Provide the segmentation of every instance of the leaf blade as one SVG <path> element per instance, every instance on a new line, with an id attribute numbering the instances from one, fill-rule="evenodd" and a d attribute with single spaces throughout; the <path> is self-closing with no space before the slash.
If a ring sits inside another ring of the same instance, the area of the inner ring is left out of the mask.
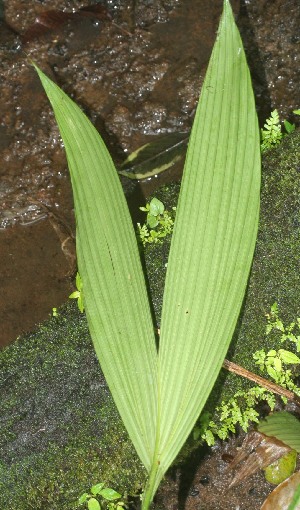
<path id="1" fill-rule="evenodd" d="M 143 273 L 134 230 L 124 195 L 116 170 L 104 143 L 94 127 L 76 104 L 40 70 L 35 66 L 53 108 L 65 147 L 71 176 L 75 206 L 77 230 L 76 242 L 79 271 L 82 278 L 88 322 L 95 349 L 105 376 L 120 413 L 137 451 L 145 467 L 149 469 L 155 439 L 156 401 L 156 383 L 157 355 L 152 321 Z"/>
<path id="2" fill-rule="evenodd" d="M 268 416 L 258 424 L 258 431 L 268 436 L 274 437 L 278 439 L 293 449 L 300 453 L 300 422 L 295 416 L 288 412 L 284 411 L 272 413 Z"/>
<path id="3" fill-rule="evenodd" d="M 157 479 L 166 471 L 190 432 L 212 388 L 220 369 L 232 336 L 241 306 L 251 265 L 258 225 L 260 176 L 260 158 L 259 133 L 252 88 L 249 72 L 241 40 L 228 0 L 225 1 L 218 34 L 203 87 L 190 139 L 169 258 L 163 304 L 159 358 L 160 410 L 160 442 L 158 459 L 160 463 Z"/>

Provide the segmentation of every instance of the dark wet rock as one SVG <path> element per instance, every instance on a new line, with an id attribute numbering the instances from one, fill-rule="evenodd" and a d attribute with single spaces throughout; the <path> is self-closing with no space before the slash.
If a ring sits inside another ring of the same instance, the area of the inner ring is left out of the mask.
<path id="1" fill-rule="evenodd" d="M 132 2 L 129 6 L 117 1 L 106 2 L 112 21 L 91 16 L 96 3 L 57 1 L 31 2 L 16 0 L 4 3 L 7 38 L 6 45 L 0 46 L 1 60 L 1 75 L 4 80 L 1 99 L 2 117 L 0 151 L 4 163 L 2 193 L 5 205 L 0 207 L 0 223 L 2 227 L 23 220 L 21 198 L 28 203 L 31 197 L 62 208 L 65 194 L 69 197 L 70 191 L 67 186 L 62 195 L 57 197 L 58 175 L 66 175 L 66 165 L 53 117 L 47 102 L 24 53 L 20 52 L 20 37 L 33 26 L 35 19 L 55 9 L 71 16 L 83 7 L 91 9 L 88 17 L 73 18 L 23 45 L 23 49 L 80 104 L 105 137 L 110 140 L 110 147 L 115 158 L 142 145 L 152 135 L 190 129 L 201 85 L 214 40 L 221 8 L 221 1 L 198 0 L 190 6 L 177 0 Z M 238 1 L 233 2 L 248 54 L 262 120 L 270 113 L 271 108 L 277 107 L 283 115 L 290 118 L 292 109 L 297 107 L 297 95 L 299 80 L 296 52 L 300 11 L 297 1 L 267 3 L 259 0 L 253 0 L 240 5 Z M 19 52 L 11 52 L 18 47 Z"/>
<path id="2" fill-rule="evenodd" d="M 178 9 L 178 2 L 147 2 L 147 9 L 142 9 L 142 3 L 133 3 L 130 10 L 117 3 L 108 5 L 114 21 L 96 22 L 98 18 L 85 17 L 80 20 L 71 18 L 65 23 L 45 32 L 40 38 L 29 41 L 24 46 L 27 55 L 34 60 L 77 101 L 99 129 L 104 138 L 109 141 L 109 146 L 114 157 L 122 158 L 125 151 L 130 151 L 146 142 L 148 136 L 190 128 L 201 82 L 213 42 L 218 19 L 217 15 L 201 30 L 192 12 Z M 49 206 L 64 207 L 64 197 L 69 201 L 70 188 L 64 187 L 62 196 L 58 192 L 62 176 L 66 176 L 66 163 L 53 116 L 44 94 L 24 53 L 12 54 L 7 48 L 3 48 L 1 56 L 1 73 L 5 84 L 1 98 L 3 134 L 0 149 L 3 162 L 2 201 L 0 209 L 0 225 L 4 227 L 23 220 L 25 201 L 29 209 L 30 199 L 39 200 Z M 13 49 L 19 40 L 17 33 L 24 34 L 34 22 L 37 16 L 49 11 L 50 5 L 16 1 L 5 3 L 5 20 L 15 37 L 10 44 Z M 83 8 L 83 2 L 51 2 L 51 10 L 62 9 L 69 12 Z M 148 23 L 142 21 L 142 11 L 147 18 L 148 9 L 154 21 L 147 30 L 140 27 Z M 126 25 L 126 15 L 139 17 L 132 27 Z M 164 23 L 159 22 L 155 14 L 165 12 Z M 187 30 L 190 38 L 186 48 Z"/>
<path id="3" fill-rule="evenodd" d="M 285 1 L 277 0 L 270 2 L 266 0 L 243 0 L 241 4 L 240 19 L 239 24 L 245 44 L 255 88 L 257 92 L 257 99 L 263 114 L 261 120 L 269 115 L 269 111 L 277 108 L 283 118 L 292 118 L 292 111 L 299 102 L 299 81 L 300 77 L 298 61 L 299 57 L 299 41 L 300 5 L 298 0 L 289 0 Z"/>
<path id="4" fill-rule="evenodd" d="M 71 17 L 67 22 L 41 33 L 39 37 L 26 41 L 22 38 L 39 17 L 45 16 L 48 11 L 58 10 L 70 14 L 84 8 L 92 10 L 100 4 L 94 0 L 25 0 L 4 0 L 0 5 L 1 22 L 0 39 L 1 112 L 0 131 L 1 182 L 0 187 L 0 228 L 5 229 L 17 224 L 27 225 L 43 217 L 43 205 L 61 215 L 68 223 L 72 222 L 72 196 L 64 154 L 53 115 L 39 83 L 30 66 L 26 55 L 35 60 L 49 76 L 74 98 L 89 116 L 105 140 L 117 164 L 131 151 L 153 139 L 157 134 L 190 130 L 201 84 L 214 40 L 222 4 L 221 0 L 196 0 L 192 3 L 181 0 L 140 0 L 133 2 L 110 0 L 104 3 L 112 19 L 101 20 L 96 16 Z M 267 2 L 263 0 L 232 1 L 249 59 L 261 124 L 273 108 L 277 107 L 282 117 L 294 121 L 290 111 L 298 106 L 299 74 L 297 64 L 300 6 L 297 0 Z M 27 263 L 35 285 L 44 278 L 42 274 L 35 276 L 34 258 Z M 154 179 L 143 186 L 143 191 L 146 195 L 158 185 Z M 25 250 L 16 235 L 13 253 L 20 254 Z M 49 301 L 48 309 L 62 302 L 60 295 L 57 300 Z M 4 330 L 7 313 L 5 301 L 0 307 L 3 311 Z M 42 318 L 39 314 L 32 318 L 32 325 Z M 0 343 L 11 341 L 13 337 L 6 335 Z M 5 244 L 5 232 L 1 232 L 1 245 Z M 25 329 L 19 323 L 17 331 L 22 333 Z M 16 315 L 21 317 L 20 308 L 15 307 Z M 47 260 L 45 273 L 51 261 Z M 45 221 L 45 232 L 49 228 Z M 39 265 L 38 252 L 35 257 Z"/>

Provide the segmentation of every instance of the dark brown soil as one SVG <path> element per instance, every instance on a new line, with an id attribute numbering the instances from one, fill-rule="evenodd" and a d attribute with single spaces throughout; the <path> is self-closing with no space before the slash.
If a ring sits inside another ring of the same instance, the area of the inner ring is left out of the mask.
<path id="1" fill-rule="evenodd" d="M 166 484 L 158 495 L 158 499 L 161 499 L 162 507 L 167 510 L 258 510 L 270 492 L 273 490 L 274 486 L 266 482 L 262 470 L 248 478 L 241 484 L 236 487 L 228 488 L 233 476 L 228 460 L 235 454 L 237 446 L 241 446 L 242 438 L 235 438 L 227 442 L 215 446 L 201 459 L 194 453 L 194 474 L 191 470 L 190 465 L 181 471 L 176 472 L 174 482 L 170 481 Z"/>
<path id="2" fill-rule="evenodd" d="M 274 490 L 276 486 L 266 481 L 262 469 L 248 476 L 240 483 L 230 488 L 233 477 L 249 462 L 247 458 L 233 470 L 229 464 L 241 448 L 246 434 L 242 432 L 238 436 L 234 436 L 227 441 L 217 443 L 211 448 L 201 448 L 192 455 L 185 466 L 173 470 L 162 484 L 157 494 L 155 510 L 259 510 L 267 497 Z M 265 455 L 270 455 L 267 447 Z M 298 470 L 300 465 L 298 460 Z"/>

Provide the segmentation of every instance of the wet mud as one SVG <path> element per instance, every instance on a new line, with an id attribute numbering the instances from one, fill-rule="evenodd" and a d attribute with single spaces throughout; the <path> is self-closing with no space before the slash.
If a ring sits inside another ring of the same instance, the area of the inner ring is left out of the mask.
<path id="1" fill-rule="evenodd" d="M 230 463 L 242 446 L 245 435 L 242 431 L 238 436 L 234 436 L 224 442 L 218 442 L 211 448 L 203 448 L 195 452 L 186 466 L 173 470 L 167 478 L 158 492 L 156 510 L 259 510 L 265 500 L 276 486 L 266 481 L 262 469 L 247 477 L 234 487 L 230 487 L 235 472 L 230 468 Z"/>
<path id="2" fill-rule="evenodd" d="M 13 341 L 17 335 L 31 329 L 65 299 L 73 287 L 68 257 L 64 255 L 53 217 L 59 216 L 60 222 L 75 235 L 71 191 L 64 153 L 52 112 L 29 61 L 33 60 L 75 99 L 91 119 L 105 140 L 117 165 L 136 148 L 162 134 L 190 129 L 199 93 L 214 40 L 223 1 L 196 0 L 192 3 L 176 0 L 128 1 L 110 0 L 106 2 L 57 0 L 53 1 L 1 0 L 0 5 L 0 60 L 1 92 L 0 153 L 2 162 L 0 188 L 0 255 L 3 262 L 1 270 L 0 317 L 2 325 L 0 345 Z M 249 59 L 260 117 L 264 119 L 275 106 L 283 117 L 292 120 L 290 111 L 298 106 L 299 73 L 298 69 L 300 5 L 296 0 L 268 2 L 264 0 L 233 1 L 233 5 Z M 153 179 L 137 186 L 122 178 L 131 207 L 134 212 L 149 193 L 164 180 L 177 178 L 181 170 L 167 172 L 162 178 Z"/>

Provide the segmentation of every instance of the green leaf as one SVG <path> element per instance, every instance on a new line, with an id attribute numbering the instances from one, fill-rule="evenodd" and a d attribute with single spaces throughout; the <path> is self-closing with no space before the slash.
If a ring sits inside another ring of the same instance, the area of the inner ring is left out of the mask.
<path id="1" fill-rule="evenodd" d="M 149 214 L 147 216 L 147 225 L 151 228 L 155 228 L 158 224 L 159 223 L 157 218 L 155 217 L 157 216 L 151 216 L 153 215 Z"/>
<path id="2" fill-rule="evenodd" d="M 291 448 L 295 450 L 300 454 L 300 421 L 294 416 L 286 411 L 282 411 L 271 414 L 264 420 L 259 423 L 258 428 L 259 432 L 261 432 L 269 436 L 275 437 L 283 442 Z"/>
<path id="3" fill-rule="evenodd" d="M 159 356 L 159 437 L 153 464 L 154 487 L 156 487 L 188 436 L 202 409 L 218 375 L 234 331 L 244 295 L 254 251 L 258 225 L 260 190 L 260 149 L 258 124 L 250 76 L 241 40 L 229 2 L 225 0 L 217 38 L 204 82 L 189 143 L 168 264 L 162 314 Z"/>
<path id="4" fill-rule="evenodd" d="M 80 291 L 82 290 L 82 281 L 79 273 L 77 271 L 76 278 L 76 286 L 79 292 Z"/>
<path id="5" fill-rule="evenodd" d="M 278 374 L 276 370 L 271 366 L 266 366 L 267 372 L 271 378 L 273 378 L 276 382 L 277 380 Z"/>
<path id="6" fill-rule="evenodd" d="M 299 364 L 300 362 L 300 358 L 296 355 L 290 351 L 284 350 L 285 349 L 280 349 L 278 352 L 282 361 L 287 364 Z"/>
<path id="7" fill-rule="evenodd" d="M 88 510 L 101 510 L 101 507 L 99 502 L 94 498 L 90 498 L 88 501 Z"/>
<path id="8" fill-rule="evenodd" d="M 81 290 L 80 295 L 78 298 L 78 302 L 77 302 L 79 310 L 80 310 L 82 314 L 84 310 L 83 294 Z"/>
<path id="9" fill-rule="evenodd" d="M 107 500 L 112 501 L 118 499 L 122 497 L 121 494 L 110 488 L 106 488 L 102 490 L 101 489 L 100 495 Z"/>
<path id="10" fill-rule="evenodd" d="M 85 494 L 82 494 L 78 500 L 78 503 L 79 505 L 84 503 L 85 502 L 86 502 L 89 497 L 89 494 L 87 493 L 83 493 Z"/>
<path id="11" fill-rule="evenodd" d="M 76 215 L 76 243 L 79 272 L 83 283 L 85 307 L 90 331 L 96 352 L 106 379 L 125 425 L 145 468 L 150 469 L 155 442 L 156 414 L 157 355 L 151 313 L 134 228 L 117 172 L 103 141 L 94 127 L 80 109 L 66 94 L 35 66 L 53 108 L 66 151 L 73 189 Z"/>
<path id="12" fill-rule="evenodd" d="M 276 350 L 270 350 L 269 352 L 268 350 L 267 356 L 270 357 L 275 357 L 277 354 Z"/>
<path id="13" fill-rule="evenodd" d="M 69 295 L 69 298 L 72 299 L 78 299 L 80 297 L 80 293 L 79 291 L 75 291 Z"/>
<path id="14" fill-rule="evenodd" d="M 150 207 L 149 211 L 151 215 L 156 216 L 163 214 L 164 210 L 164 205 L 161 201 L 154 197 L 151 201 L 149 205 L 150 205 Z"/>
<path id="15" fill-rule="evenodd" d="M 282 364 L 281 359 L 280 359 L 276 357 L 275 359 L 274 357 L 274 369 L 277 371 L 275 372 L 280 372 L 282 369 Z"/>
<path id="16" fill-rule="evenodd" d="M 296 127 L 295 124 L 293 124 L 286 120 L 284 120 L 283 122 L 287 133 L 289 134 L 293 132 L 294 131 Z"/>
<path id="17" fill-rule="evenodd" d="M 93 485 L 91 488 L 91 492 L 94 496 L 95 495 L 99 494 L 102 489 L 103 489 L 104 485 L 104 483 L 100 483 Z"/>

